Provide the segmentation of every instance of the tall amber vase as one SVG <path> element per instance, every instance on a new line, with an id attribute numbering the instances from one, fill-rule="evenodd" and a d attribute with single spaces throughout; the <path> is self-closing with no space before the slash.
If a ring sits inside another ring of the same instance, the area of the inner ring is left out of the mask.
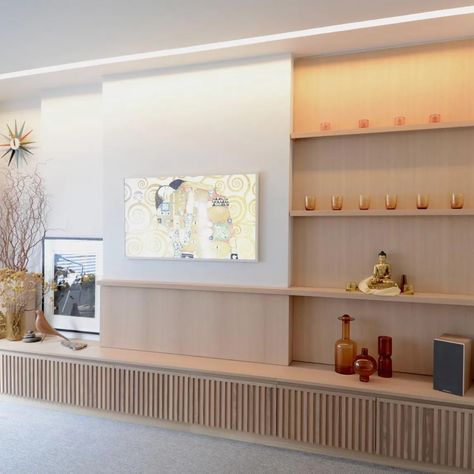
<path id="1" fill-rule="evenodd" d="M 356 342 L 350 339 L 350 322 L 355 320 L 350 316 L 346 314 L 338 318 L 338 319 L 342 321 L 342 338 L 336 341 L 335 346 L 335 371 L 338 373 L 347 375 L 354 374 L 354 370 L 353 363 L 354 359 L 357 354 L 357 347 Z"/>

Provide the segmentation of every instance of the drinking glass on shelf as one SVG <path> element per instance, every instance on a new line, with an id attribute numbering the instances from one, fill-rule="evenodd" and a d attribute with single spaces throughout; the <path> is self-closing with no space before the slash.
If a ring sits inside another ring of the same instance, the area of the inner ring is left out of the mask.
<path id="1" fill-rule="evenodd" d="M 358 122 L 358 127 L 361 128 L 368 128 L 369 126 L 369 120 L 367 119 L 360 119 Z"/>
<path id="2" fill-rule="evenodd" d="M 331 205 L 333 210 L 341 210 L 343 206 L 343 196 L 339 195 L 333 195 L 331 199 Z"/>
<path id="3" fill-rule="evenodd" d="M 305 208 L 307 211 L 311 211 L 315 210 L 316 206 L 316 198 L 317 197 L 308 195 L 306 196 L 305 197 Z"/>
<path id="4" fill-rule="evenodd" d="M 320 130 L 323 131 L 327 131 L 331 129 L 331 123 L 329 122 L 321 122 L 320 125 Z"/>
<path id="5" fill-rule="evenodd" d="M 464 205 L 464 195 L 460 193 L 452 193 L 451 198 L 451 208 L 454 209 L 462 209 Z"/>
<path id="6" fill-rule="evenodd" d="M 370 196 L 364 195 L 361 194 L 359 197 L 359 209 L 362 210 L 368 210 L 370 206 Z"/>
<path id="7" fill-rule="evenodd" d="M 439 123 L 441 120 L 441 114 L 437 113 L 434 113 L 429 115 L 429 123 Z"/>
<path id="8" fill-rule="evenodd" d="M 385 199 L 385 206 L 387 210 L 392 210 L 396 209 L 397 205 L 398 198 L 397 194 L 386 194 Z"/>
<path id="9" fill-rule="evenodd" d="M 426 194 L 418 194 L 417 197 L 416 204 L 418 209 L 427 209 L 429 204 L 429 196 Z"/>

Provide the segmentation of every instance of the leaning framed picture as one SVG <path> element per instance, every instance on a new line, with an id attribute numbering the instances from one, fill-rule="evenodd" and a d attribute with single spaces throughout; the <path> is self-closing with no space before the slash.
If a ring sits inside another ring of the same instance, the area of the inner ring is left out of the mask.
<path id="1" fill-rule="evenodd" d="M 79 238 L 45 237 L 43 241 L 43 272 L 45 281 L 54 283 L 55 289 L 48 292 L 44 297 L 44 312 L 51 325 L 59 330 L 93 333 L 98 334 L 100 330 L 100 293 L 96 282 L 102 276 L 103 262 L 103 240 L 98 238 Z"/>

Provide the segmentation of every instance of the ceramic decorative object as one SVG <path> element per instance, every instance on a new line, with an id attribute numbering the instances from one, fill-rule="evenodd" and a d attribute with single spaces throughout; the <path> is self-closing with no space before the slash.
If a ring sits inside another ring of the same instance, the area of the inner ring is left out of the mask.
<path id="1" fill-rule="evenodd" d="M 368 354 L 368 348 L 362 348 L 361 354 L 357 355 L 353 361 L 353 365 L 355 373 L 359 375 L 360 382 L 369 382 L 369 377 L 377 371 L 377 362 L 373 357 Z"/>
<path id="2" fill-rule="evenodd" d="M 392 352 L 392 338 L 389 336 L 378 336 L 378 351 L 379 355 L 378 360 L 378 376 L 386 378 L 392 378 L 392 358 L 391 360 Z"/>
<path id="3" fill-rule="evenodd" d="M 354 369 L 353 364 L 354 358 L 357 352 L 357 347 L 356 342 L 350 339 L 350 322 L 355 320 L 350 316 L 346 314 L 338 318 L 342 323 L 342 338 L 336 341 L 335 346 L 335 372 L 346 375 L 354 374 Z"/>
<path id="4" fill-rule="evenodd" d="M 462 209 L 464 205 L 464 195 L 459 193 L 452 193 L 451 198 L 451 208 L 454 209 Z"/>

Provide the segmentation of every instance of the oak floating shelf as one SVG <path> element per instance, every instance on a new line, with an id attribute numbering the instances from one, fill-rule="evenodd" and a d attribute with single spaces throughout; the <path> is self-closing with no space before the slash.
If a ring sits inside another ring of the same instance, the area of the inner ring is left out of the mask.
<path id="1" fill-rule="evenodd" d="M 416 293 L 413 295 L 379 296 L 366 294 L 358 291 L 352 292 L 337 288 L 324 288 L 302 287 L 290 287 L 290 296 L 300 296 L 341 299 L 364 300 L 386 302 L 409 303 L 447 305 L 468 306 L 474 306 L 474 295 L 449 294 L 437 293 Z"/>
<path id="2" fill-rule="evenodd" d="M 325 298 L 363 300 L 404 303 L 413 303 L 436 304 L 470 306 L 474 306 L 474 295 L 449 294 L 437 293 L 415 293 L 415 295 L 381 296 L 368 295 L 360 292 L 348 292 L 343 289 L 337 288 L 322 288 L 298 286 L 286 287 L 230 285 L 214 284 L 201 284 L 178 282 L 164 282 L 129 280 L 102 280 L 97 282 L 100 286 L 125 287 L 178 290 L 224 292 L 254 294 L 264 294 L 290 296 L 300 296 Z"/>
<path id="3" fill-rule="evenodd" d="M 313 211 L 299 210 L 294 210 L 290 211 L 290 216 L 295 217 L 411 217 L 434 216 L 445 216 L 449 217 L 460 216 L 474 216 L 474 209 L 402 209 L 388 210 L 384 209 L 362 210 L 355 209 L 353 210 L 342 210 L 338 211 L 330 210 L 317 210 Z"/>
<path id="4" fill-rule="evenodd" d="M 457 128 L 474 127 L 474 121 L 464 121 L 460 122 L 447 122 L 418 124 L 386 127 L 362 128 L 339 130 L 336 129 L 324 131 L 304 132 L 295 132 L 291 134 L 291 139 L 298 139 L 319 138 L 339 136 L 361 135 L 387 133 L 405 132 L 416 131 L 435 130 L 451 128 Z"/>

